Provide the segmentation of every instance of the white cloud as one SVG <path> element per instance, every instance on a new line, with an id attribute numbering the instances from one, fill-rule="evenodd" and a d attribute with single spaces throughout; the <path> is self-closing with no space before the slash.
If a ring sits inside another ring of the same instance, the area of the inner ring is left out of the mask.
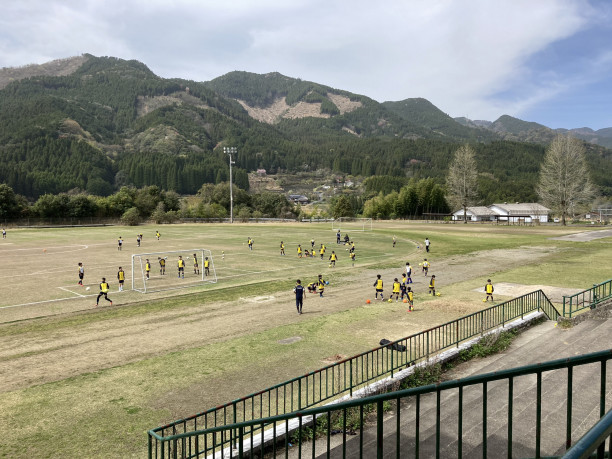
<path id="1" fill-rule="evenodd" d="M 186 0 L 124 0 L 96 1 L 27 0 L 5 4 L 0 21 L 0 66 L 14 66 L 84 53 L 139 59 L 161 76 L 208 80 L 233 70 L 245 70 L 260 73 L 274 71 L 367 95 L 381 101 L 423 96 L 451 115 L 493 119 L 503 113 L 518 113 L 567 89 L 568 84 L 561 80 L 542 85 L 530 82 L 534 76 L 528 65 L 530 58 L 557 41 L 570 37 L 598 17 L 584 0 L 464 0 L 411 0 L 332 2 L 323 1 L 233 0 L 229 2 Z M 509 91 L 513 92 L 511 100 L 501 95 Z"/>

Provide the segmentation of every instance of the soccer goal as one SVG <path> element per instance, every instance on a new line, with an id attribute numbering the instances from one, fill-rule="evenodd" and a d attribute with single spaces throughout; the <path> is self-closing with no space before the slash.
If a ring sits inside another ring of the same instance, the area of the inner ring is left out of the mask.
<path id="1" fill-rule="evenodd" d="M 338 231 L 342 232 L 347 231 L 372 231 L 372 218 L 361 218 L 343 217 L 339 217 L 332 222 L 332 228 L 334 231 Z"/>
<path id="2" fill-rule="evenodd" d="M 187 250 L 136 254 L 132 255 L 132 289 L 142 293 L 148 293 L 196 286 L 205 283 L 217 283 L 217 277 L 211 250 L 203 249 L 191 249 Z M 183 270 L 178 268 L 182 264 Z"/>

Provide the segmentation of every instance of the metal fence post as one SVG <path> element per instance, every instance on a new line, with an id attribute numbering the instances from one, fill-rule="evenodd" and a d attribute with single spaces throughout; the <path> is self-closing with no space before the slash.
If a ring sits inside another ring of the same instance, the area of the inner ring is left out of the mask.
<path id="1" fill-rule="evenodd" d="M 377 405 L 377 438 L 376 442 L 377 446 L 377 459 L 383 459 L 383 402 L 378 400 Z"/>
<path id="2" fill-rule="evenodd" d="M 353 393 L 353 361 L 352 357 L 349 361 L 350 373 L 350 377 L 349 375 L 350 381 L 350 397 L 352 397 Z"/>

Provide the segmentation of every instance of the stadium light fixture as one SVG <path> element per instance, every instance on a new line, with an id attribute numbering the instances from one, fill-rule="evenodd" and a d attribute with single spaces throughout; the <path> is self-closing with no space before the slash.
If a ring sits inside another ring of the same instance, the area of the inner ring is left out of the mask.
<path id="1" fill-rule="evenodd" d="M 232 155 L 237 154 L 237 147 L 222 147 L 225 154 L 229 155 L 229 173 L 230 195 L 230 223 L 233 223 L 233 195 L 232 174 L 232 165 L 236 163 L 232 159 Z"/>

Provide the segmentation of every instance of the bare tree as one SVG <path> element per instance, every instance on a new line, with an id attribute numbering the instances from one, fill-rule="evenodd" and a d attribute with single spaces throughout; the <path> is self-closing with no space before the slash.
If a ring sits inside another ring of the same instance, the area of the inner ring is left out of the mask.
<path id="1" fill-rule="evenodd" d="M 459 207 L 463 209 L 464 213 L 464 222 L 467 223 L 467 207 L 471 205 L 475 202 L 478 195 L 477 179 L 478 175 L 474 151 L 470 146 L 466 144 L 457 150 L 449 167 L 447 178 L 448 202 L 455 208 Z"/>
<path id="2" fill-rule="evenodd" d="M 537 191 L 544 205 L 562 216 L 562 224 L 566 225 L 566 216 L 573 213 L 577 206 L 587 203 L 593 198 L 595 191 L 590 179 L 585 157 L 585 149 L 582 142 L 569 136 L 559 135 L 553 140 L 548 149 L 541 166 L 539 183 Z"/>

